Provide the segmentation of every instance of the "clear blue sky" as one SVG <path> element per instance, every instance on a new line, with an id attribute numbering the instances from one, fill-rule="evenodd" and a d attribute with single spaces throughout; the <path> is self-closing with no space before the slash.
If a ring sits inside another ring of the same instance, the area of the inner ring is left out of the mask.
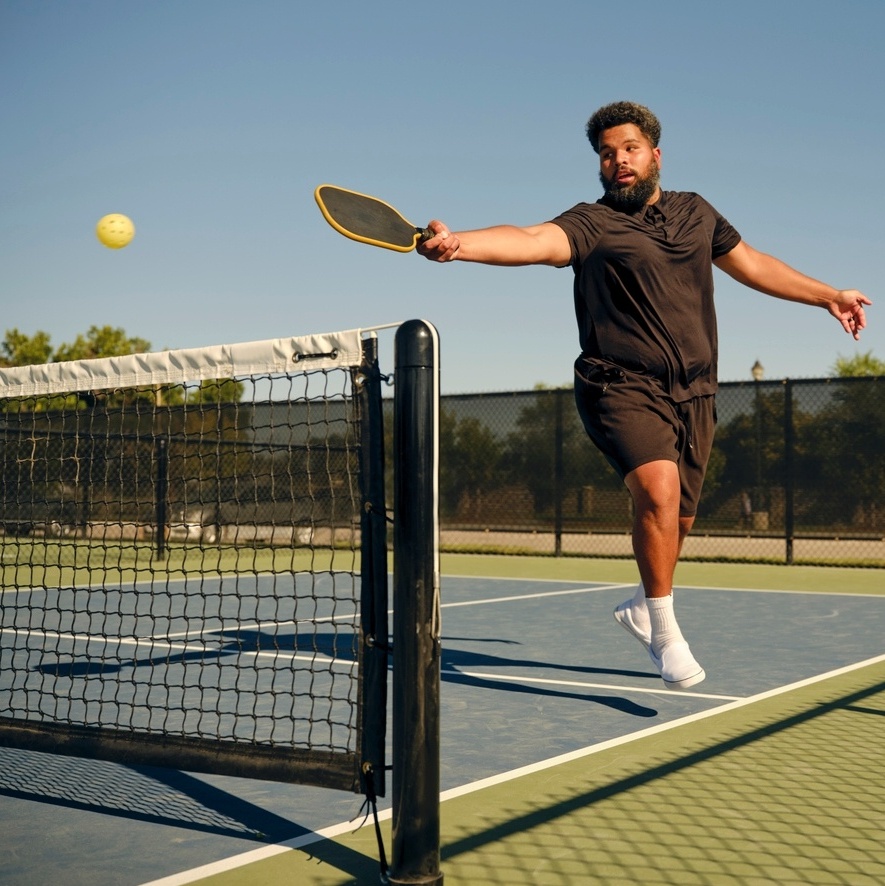
<path id="1" fill-rule="evenodd" d="M 330 182 L 382 196 L 418 224 L 439 217 L 455 229 L 504 222 L 535 224 L 599 193 L 596 159 L 582 132 L 587 117 L 601 104 L 625 98 L 649 105 L 662 118 L 663 186 L 703 193 L 751 243 L 834 285 L 861 289 L 874 300 L 869 327 L 858 346 L 823 311 L 758 296 L 716 272 L 723 380 L 746 379 L 757 358 L 770 378 L 827 376 L 836 358 L 870 351 L 885 360 L 885 304 L 881 208 L 885 189 L 882 37 L 885 32 L 883 0 L 772 0 L 597 3 L 592 0 L 453 0 L 447 3 L 249 0 L 77 0 L 0 0 L 0 291 L 3 329 L 46 330 L 56 346 L 95 325 L 119 326 L 163 349 L 330 331 L 424 316 L 441 330 L 444 392 L 495 391 L 567 383 L 577 348 L 569 270 L 442 265 L 344 240 L 325 224 L 311 196 L 317 183 Z M 137 237 L 124 251 L 106 250 L 94 237 L 95 222 L 109 211 L 131 216 Z"/>

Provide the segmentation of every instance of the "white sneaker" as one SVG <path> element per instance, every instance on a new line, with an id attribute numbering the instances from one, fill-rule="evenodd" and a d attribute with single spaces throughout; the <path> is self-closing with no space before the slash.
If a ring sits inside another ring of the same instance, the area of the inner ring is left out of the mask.
<path id="1" fill-rule="evenodd" d="M 649 646 L 650 660 L 661 674 L 663 680 L 667 688 L 673 690 L 683 690 L 702 682 L 705 678 L 705 672 L 693 656 L 686 641 L 669 642 L 663 649 L 659 658 Z"/>
<path id="2" fill-rule="evenodd" d="M 651 641 L 650 628 L 644 628 L 638 624 L 634 618 L 633 611 L 632 598 L 618 605 L 614 610 L 613 614 L 616 621 L 635 638 L 640 641 L 646 650 L 650 650 Z"/>

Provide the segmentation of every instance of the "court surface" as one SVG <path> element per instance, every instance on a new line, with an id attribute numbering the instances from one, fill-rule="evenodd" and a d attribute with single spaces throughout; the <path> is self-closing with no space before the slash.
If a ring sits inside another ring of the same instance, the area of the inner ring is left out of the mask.
<path id="1" fill-rule="evenodd" d="M 885 883 L 885 854 L 880 836 L 885 800 L 885 574 L 871 570 L 681 566 L 675 600 L 680 623 L 708 677 L 684 694 L 666 691 L 641 646 L 612 620 L 611 610 L 634 589 L 633 567 L 625 562 L 449 557 L 443 561 L 442 752 L 442 871 L 450 883 Z M 360 797 L 320 789 L 127 766 L 0 749 L 0 884 L 155 884 L 378 883 L 375 833 L 361 823 Z M 381 822 L 389 852 L 389 820 Z"/>

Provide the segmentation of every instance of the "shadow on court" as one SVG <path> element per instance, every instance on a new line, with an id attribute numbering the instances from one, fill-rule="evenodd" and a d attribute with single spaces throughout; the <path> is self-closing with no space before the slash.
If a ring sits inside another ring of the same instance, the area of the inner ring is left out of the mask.
<path id="1" fill-rule="evenodd" d="M 525 685 L 519 682 L 500 679 L 488 679 L 450 671 L 442 671 L 442 681 L 469 687 L 550 698 L 567 699 L 604 706 L 628 715 L 644 718 L 657 717 L 658 711 L 624 698 L 589 694 L 585 692 L 572 692 Z"/>
<path id="2" fill-rule="evenodd" d="M 599 695 L 523 683 L 517 678 L 488 678 L 470 674 L 469 670 L 475 668 L 515 668 L 523 671 L 535 669 L 546 671 L 554 670 L 587 675 L 611 675 L 634 679 L 659 679 L 658 674 L 621 669 L 604 668 L 562 664 L 551 661 L 541 661 L 523 658 L 512 658 L 494 654 L 449 648 L 446 644 L 463 639 L 455 637 L 444 637 L 441 661 L 441 678 L 443 682 L 495 691 L 551 698 L 567 699 L 601 705 L 629 715 L 644 718 L 656 717 L 658 711 L 623 697 Z M 478 642 L 519 645 L 518 641 L 492 639 Z"/>
<path id="3" fill-rule="evenodd" d="M 118 658 L 108 655 L 99 660 L 88 657 L 43 662 L 34 669 L 41 674 L 69 678 L 106 676 L 129 668 L 154 667 L 161 665 L 186 664 L 191 661 L 202 664 L 245 653 L 271 652 L 311 654 L 347 662 L 355 662 L 354 637 L 351 631 L 322 634 L 309 634 L 305 640 L 299 641 L 297 634 L 283 633 L 246 629 L 242 630 L 211 632 L 205 636 L 219 638 L 220 645 L 212 645 L 195 651 L 171 653 L 165 650 L 166 641 L 158 638 L 157 645 L 161 649 L 156 654 L 134 658 Z"/>
<path id="4" fill-rule="evenodd" d="M 311 633 L 300 639 L 297 632 L 273 632 L 255 629 L 214 632 L 221 645 L 197 651 L 172 653 L 166 652 L 130 659 L 75 659 L 42 663 L 36 670 L 42 673 L 71 678 L 99 677 L 127 668 L 152 667 L 192 661 L 203 663 L 244 653 L 275 652 L 317 656 L 321 659 L 348 662 L 355 662 L 357 638 L 351 630 Z M 476 668 L 513 668 L 522 670 L 567 671 L 572 674 L 613 676 L 639 680 L 657 680 L 659 675 L 647 671 L 594 667 L 456 649 L 446 645 L 464 638 L 443 637 L 441 681 L 448 683 L 495 691 L 571 700 L 597 704 L 634 717 L 651 718 L 658 714 L 658 710 L 618 696 L 592 694 L 521 683 L 518 678 L 506 679 L 479 677 L 468 672 Z M 518 646 L 518 641 L 491 639 L 470 641 Z"/>
<path id="5" fill-rule="evenodd" d="M 0 748 L 0 796 L 40 803 L 79 812 L 96 813 L 114 818 L 170 827 L 221 837 L 252 841 L 258 845 L 280 843 L 304 836 L 311 831 L 237 796 L 177 770 L 149 767 L 132 767 L 78 758 L 70 758 L 14 749 Z M 378 882 L 379 859 L 329 840 L 309 844 L 301 853 L 313 862 L 327 865 L 353 878 L 355 882 Z M 16 870 L 11 858 L 7 858 L 0 882 L 15 882 Z M 359 818 L 354 820 L 354 831 L 363 823 Z"/>
<path id="6" fill-rule="evenodd" d="M 0 795 L 49 804 L 68 809 L 94 812 L 137 821 L 176 827 L 215 835 L 267 842 L 283 841 L 309 833 L 307 829 L 181 771 L 155 767 L 132 767 L 78 758 L 68 758 L 34 752 L 0 748 Z"/>

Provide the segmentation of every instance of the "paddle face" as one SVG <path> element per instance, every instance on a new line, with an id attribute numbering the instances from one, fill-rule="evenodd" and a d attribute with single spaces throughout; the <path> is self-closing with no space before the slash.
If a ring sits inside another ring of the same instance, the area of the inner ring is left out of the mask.
<path id="1" fill-rule="evenodd" d="M 433 236 L 431 232 L 413 225 L 404 218 L 390 205 L 376 198 L 336 186 L 324 184 L 317 187 L 314 196 L 319 207 L 329 224 L 345 236 L 357 241 L 401 252 L 408 252 L 414 249 L 419 241 Z"/>

